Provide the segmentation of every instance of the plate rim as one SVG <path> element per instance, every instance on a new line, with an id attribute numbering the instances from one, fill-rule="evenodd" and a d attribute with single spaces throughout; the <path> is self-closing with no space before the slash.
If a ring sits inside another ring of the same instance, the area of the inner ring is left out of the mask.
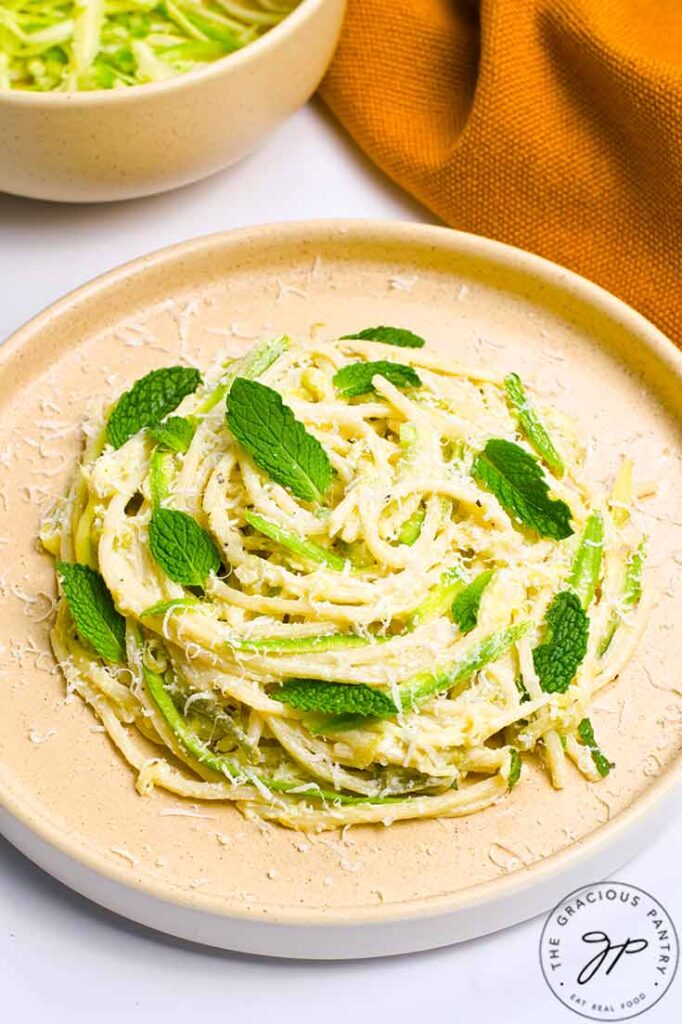
<path id="1" fill-rule="evenodd" d="M 62 856 L 131 891 L 141 893 L 160 902 L 229 919 L 292 926 L 338 927 L 425 920 L 493 905 L 555 880 L 605 853 L 606 847 L 624 845 L 626 833 L 635 832 L 677 788 L 682 780 L 682 755 L 630 806 L 570 846 L 528 866 L 455 892 L 363 907 L 310 908 L 270 905 L 249 906 L 198 892 L 190 895 L 169 882 L 155 882 L 154 878 L 132 881 L 130 867 L 107 864 L 82 842 L 71 841 L 64 831 L 25 812 L 0 766 L 0 809 Z M 101 293 L 166 263 L 240 243 L 271 243 L 273 236 L 309 244 L 339 236 L 351 246 L 353 242 L 386 245 L 409 241 L 417 247 L 465 254 L 509 265 L 571 294 L 639 336 L 646 350 L 657 357 L 682 384 L 682 353 L 661 330 L 625 302 L 583 276 L 541 256 L 496 240 L 438 225 L 364 218 L 328 218 L 267 223 L 201 235 L 136 257 L 101 274 L 65 294 L 19 327 L 0 346 L 0 373 L 53 320 L 87 305 Z M 19 847 L 31 857 L 26 842 Z"/>

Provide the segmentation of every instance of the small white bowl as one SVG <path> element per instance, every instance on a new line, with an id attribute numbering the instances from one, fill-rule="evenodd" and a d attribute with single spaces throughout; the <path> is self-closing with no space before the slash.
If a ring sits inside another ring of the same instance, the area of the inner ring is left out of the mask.
<path id="1" fill-rule="evenodd" d="M 238 161 L 256 147 L 264 137 L 307 101 L 319 84 L 331 60 L 343 20 L 346 0 L 302 0 L 301 4 L 277 26 L 248 46 L 211 64 L 164 81 L 114 90 L 62 93 L 0 92 L 0 191 L 38 199 L 77 202 L 112 201 L 157 193 L 193 182 Z"/>

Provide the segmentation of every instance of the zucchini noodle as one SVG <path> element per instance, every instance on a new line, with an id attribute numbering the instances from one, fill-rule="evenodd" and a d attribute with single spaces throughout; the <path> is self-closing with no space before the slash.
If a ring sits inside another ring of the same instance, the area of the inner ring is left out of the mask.
<path id="1" fill-rule="evenodd" d="M 115 89 L 158 81 L 205 66 L 246 46 L 285 18 L 301 0 L 2 0 L 0 7 L 0 88 L 37 92 L 64 92 Z"/>
<path id="2" fill-rule="evenodd" d="M 141 428 L 116 449 L 106 441 L 107 417 L 87 425 L 85 446 L 72 486 L 44 523 L 40 538 L 59 563 L 79 562 L 100 573 L 124 626 L 124 657 L 107 662 L 83 636 L 65 594 L 61 594 L 51 642 L 70 689 L 88 703 L 135 774 L 140 795 L 160 788 L 193 800 L 231 801 L 246 814 L 309 831 L 425 817 L 467 815 L 503 799 L 520 777 L 523 760 L 542 763 L 556 788 L 564 785 L 573 765 L 594 782 L 610 769 L 585 721 L 595 695 L 621 671 L 642 633 L 648 598 L 641 585 L 642 539 L 630 514 L 633 470 L 624 462 L 611 495 L 601 493 L 585 478 L 585 451 L 569 419 L 527 392 L 513 374 L 513 402 L 505 379 L 413 349 L 350 337 L 326 342 L 279 339 L 262 344 L 238 360 L 227 360 L 172 412 L 190 424 L 187 450 L 164 448 L 153 429 Z M 301 499 L 263 470 L 227 426 L 225 401 L 239 377 L 273 390 L 329 457 L 332 481 L 324 502 Z M 570 508 L 571 534 L 557 541 L 525 527 L 471 468 L 491 437 L 514 444 L 541 466 L 553 498 Z M 216 561 L 201 587 L 176 582 L 164 570 L 149 539 L 155 508 L 186 513 L 211 540 Z M 547 610 L 567 590 L 586 621 L 586 640 L 575 675 L 556 691 L 544 684 L 536 648 L 548 639 Z M 419 386 L 399 386 L 378 373 L 364 393 L 346 397 L 334 377 L 351 364 L 377 360 L 399 363 L 417 371 Z M 350 692 L 371 711 L 342 712 Z M 298 702 L 285 697 L 292 682 L 299 690 Z M 535 439 L 525 434 L 542 420 Z M 332 704 L 315 705 L 319 692 Z"/>

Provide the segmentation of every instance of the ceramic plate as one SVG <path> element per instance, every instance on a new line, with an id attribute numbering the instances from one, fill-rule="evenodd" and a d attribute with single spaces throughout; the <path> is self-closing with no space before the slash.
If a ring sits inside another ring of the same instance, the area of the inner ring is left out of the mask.
<path id="1" fill-rule="evenodd" d="M 369 956 L 427 948 L 485 933 L 540 912 L 573 888 L 611 871 L 641 847 L 668 809 L 680 772 L 682 688 L 677 681 L 682 643 L 676 613 L 682 598 L 682 485 L 680 433 L 682 361 L 676 349 L 645 320 L 617 300 L 566 270 L 504 245 L 444 229 L 402 224 L 334 221 L 278 225 L 212 236 L 162 251 L 108 274 L 62 300 L 15 334 L 0 354 L 0 673 L 0 829 L 28 856 L 76 890 L 121 914 L 176 935 L 236 950 L 296 957 Z M 598 480 L 611 478 L 624 451 L 657 491 L 639 503 L 648 535 L 655 605 L 641 648 L 620 679 L 599 697 L 593 718 L 600 741 L 617 765 L 606 781 L 592 786 L 574 772 L 565 791 L 553 792 L 541 767 L 527 768 L 527 780 L 498 805 L 470 818 L 414 822 L 311 836 L 245 821 L 231 806 L 191 805 L 160 791 L 145 799 L 136 794 L 132 775 L 79 700 L 65 701 L 65 688 L 46 643 L 54 590 L 52 564 L 35 543 L 39 520 L 72 473 L 83 411 L 95 396 L 113 397 L 151 367 L 191 360 L 206 365 L 220 348 L 237 353 L 268 332 L 333 336 L 376 322 L 411 327 L 444 353 L 498 370 L 517 370 L 560 407 L 579 417 L 590 451 L 590 471 Z"/>

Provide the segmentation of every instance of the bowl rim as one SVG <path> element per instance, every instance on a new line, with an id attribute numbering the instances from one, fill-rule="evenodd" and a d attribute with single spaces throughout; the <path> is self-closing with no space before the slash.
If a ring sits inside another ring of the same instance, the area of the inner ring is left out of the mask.
<path id="1" fill-rule="evenodd" d="M 369 238 L 387 244 L 410 243 L 514 263 L 519 270 L 570 293 L 639 336 L 643 344 L 677 380 L 682 381 L 682 351 L 659 328 L 623 300 L 583 276 L 541 256 L 491 238 L 436 225 L 371 218 L 327 218 L 269 223 L 216 232 L 173 244 L 121 264 L 70 291 L 30 319 L 0 345 L 0 371 L 34 336 L 47 330 L 51 321 L 97 298 L 102 292 L 167 264 L 208 252 L 227 244 L 286 239 L 314 241 L 341 234 L 348 244 Z M 644 826 L 660 806 L 678 792 L 682 782 L 682 755 L 624 810 L 569 846 L 526 867 L 455 892 L 442 893 L 414 901 L 399 901 L 349 908 L 321 908 L 273 907 L 266 920 L 276 924 L 299 926 L 353 926 L 432 919 L 474 907 L 481 908 L 529 892 L 595 859 L 609 847 L 615 847 Z M 103 864 L 101 857 L 84 842 L 46 821 L 35 818 L 3 773 L 0 759 L 0 810 L 69 860 L 126 889 L 167 904 L 231 920 L 262 921 L 258 908 L 245 906 L 240 900 L 229 901 L 198 891 L 190 896 L 187 891 L 147 877 L 141 882 L 129 865 Z"/>
<path id="2" fill-rule="evenodd" d="M 266 57 L 268 52 L 293 35 L 323 7 L 331 0 L 299 0 L 298 5 L 281 21 L 264 34 L 240 49 L 203 66 L 156 82 L 142 83 L 118 89 L 102 89 L 60 92 L 54 91 L 36 92 L 14 89 L 0 90 L 0 105 L 35 106 L 48 105 L 86 107 L 103 103 L 107 105 L 133 103 L 143 89 L 144 96 L 158 95 L 191 86 L 195 83 L 200 84 L 220 75 L 228 67 L 238 67 L 262 55 Z M 347 0 L 342 0 L 344 7 Z"/>

